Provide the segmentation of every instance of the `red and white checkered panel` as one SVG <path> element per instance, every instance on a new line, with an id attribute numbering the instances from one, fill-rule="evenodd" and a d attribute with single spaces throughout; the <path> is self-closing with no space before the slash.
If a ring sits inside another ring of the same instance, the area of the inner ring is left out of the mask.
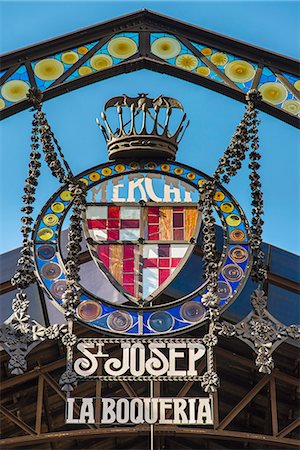
<path id="1" fill-rule="evenodd" d="M 154 293 L 162 284 L 166 282 L 178 266 L 182 259 L 185 255 L 189 247 L 189 244 L 144 244 L 143 249 L 143 267 L 142 271 L 143 275 L 143 298 L 145 299 Z"/>
<path id="2" fill-rule="evenodd" d="M 139 205 L 135 206 L 98 205 L 88 205 L 86 213 L 86 221 L 89 235 L 97 245 L 94 249 L 94 255 L 96 249 L 97 257 L 102 263 L 118 284 L 122 286 L 126 291 L 137 299 L 155 297 L 155 293 L 162 285 L 166 285 L 171 276 L 182 261 L 190 247 L 190 238 L 195 228 L 198 211 L 196 207 L 190 206 L 186 208 L 178 205 L 173 207 L 155 206 L 143 207 Z M 144 241 L 138 241 L 142 237 Z"/>
<path id="3" fill-rule="evenodd" d="M 95 242 L 108 241 L 135 241 L 139 239 L 140 235 L 140 219 L 141 211 L 140 207 L 112 206 L 88 206 L 86 211 L 87 221 L 90 236 Z"/>

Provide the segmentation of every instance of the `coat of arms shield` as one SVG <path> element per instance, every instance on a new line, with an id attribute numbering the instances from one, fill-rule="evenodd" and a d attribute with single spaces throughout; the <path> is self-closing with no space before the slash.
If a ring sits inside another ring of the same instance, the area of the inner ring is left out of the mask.
<path id="1" fill-rule="evenodd" d="M 127 298 L 137 303 L 144 303 L 151 302 L 162 290 L 166 288 L 183 267 L 193 250 L 200 227 L 200 215 L 197 203 L 169 203 L 145 202 L 117 203 L 88 203 L 84 220 L 84 229 L 88 245 L 94 259 L 100 268 L 110 280 Z"/>

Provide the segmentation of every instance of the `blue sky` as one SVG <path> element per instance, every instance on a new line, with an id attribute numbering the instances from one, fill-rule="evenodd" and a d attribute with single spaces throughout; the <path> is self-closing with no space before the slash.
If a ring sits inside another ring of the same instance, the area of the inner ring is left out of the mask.
<path id="1" fill-rule="evenodd" d="M 300 45 L 298 35 L 300 20 L 300 2 L 255 1 L 251 2 L 180 2 L 139 2 L 106 2 L 102 1 L 86 2 L 77 1 L 67 2 L 22 2 L 1 2 L 1 22 L 0 49 L 3 53 L 66 33 L 143 8 L 147 8 L 255 45 L 296 58 L 299 57 Z M 110 97 L 125 92 L 131 96 L 144 91 L 155 97 L 161 93 L 179 98 L 192 122 L 180 146 L 177 160 L 212 174 L 244 111 L 244 105 L 219 94 L 174 78 L 148 71 L 139 71 L 94 84 L 47 102 L 43 108 L 75 174 L 107 160 L 105 143 L 95 123 L 95 117 L 99 115 L 104 102 Z M 299 131 L 264 113 L 260 113 L 261 122 L 262 179 L 265 196 L 265 215 L 264 240 L 289 251 L 300 253 L 299 212 L 300 190 Z M 1 251 L 7 251 L 21 244 L 20 225 L 20 212 L 23 181 L 26 175 L 30 140 L 31 112 L 24 111 L 1 122 L 1 208 L 2 212 Z M 251 209 L 248 181 L 248 172 L 245 167 L 229 185 L 229 189 L 244 209 L 248 218 Z M 45 166 L 37 192 L 37 212 L 58 187 L 57 181 L 53 179 Z"/>

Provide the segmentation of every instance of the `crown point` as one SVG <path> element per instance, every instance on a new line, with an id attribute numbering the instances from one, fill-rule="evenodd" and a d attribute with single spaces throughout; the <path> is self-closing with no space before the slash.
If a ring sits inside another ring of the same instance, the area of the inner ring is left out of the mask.
<path id="1" fill-rule="evenodd" d="M 107 143 L 109 159 L 123 158 L 148 159 L 160 158 L 175 159 L 179 141 L 177 139 L 183 128 L 183 122 L 187 119 L 183 107 L 179 101 L 173 98 L 161 95 L 153 99 L 149 98 L 146 93 L 139 93 L 137 97 L 133 98 L 126 95 L 114 97 L 107 101 L 101 116 L 108 132 L 103 133 Z M 120 127 L 113 131 L 107 120 L 105 113 L 106 109 L 116 107 L 116 112 L 119 116 Z M 183 114 L 182 118 L 177 127 L 177 131 L 173 134 L 170 131 L 169 124 L 173 109 L 179 109 Z M 130 120 L 123 124 L 123 112 L 126 116 L 125 108 L 131 111 Z M 159 112 L 165 110 L 165 118 L 164 123 L 160 123 Z M 137 123 L 141 124 L 140 129 L 137 130 Z M 162 130 L 162 134 L 159 134 L 158 129 Z M 101 129 L 106 129 L 101 125 Z M 150 133 L 146 130 L 152 130 Z"/>

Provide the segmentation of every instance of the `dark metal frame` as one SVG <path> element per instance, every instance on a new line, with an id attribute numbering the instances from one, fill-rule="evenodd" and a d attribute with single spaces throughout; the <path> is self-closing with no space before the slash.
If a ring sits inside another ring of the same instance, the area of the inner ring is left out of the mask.
<path id="1" fill-rule="evenodd" d="M 52 55 L 60 51 L 99 40 L 98 44 L 85 55 L 48 88 L 43 93 L 45 101 L 73 90 L 120 74 L 127 73 L 142 69 L 147 69 L 177 77 L 215 91 L 244 103 L 246 103 L 246 94 L 239 89 L 228 77 L 208 60 L 192 45 L 191 41 L 214 47 L 223 51 L 229 52 L 239 57 L 248 59 L 258 64 L 258 68 L 252 86 L 257 87 L 261 72 L 264 66 L 268 67 L 296 97 L 300 99 L 298 92 L 280 72 L 284 71 L 298 77 L 300 66 L 298 61 L 221 35 L 171 18 L 148 10 L 142 10 L 50 40 L 9 53 L 2 55 L 2 61 L 1 70 L 7 70 L 0 81 L 1 83 L 8 79 L 21 64 L 26 65 L 30 82 L 35 86 L 35 81 L 30 61 Z M 122 32 L 139 32 L 140 42 L 139 53 L 110 68 L 64 83 L 64 81 L 84 60 L 89 58 L 97 49 L 103 45 L 115 34 Z M 181 69 L 166 62 L 151 53 L 150 48 L 150 32 L 166 33 L 173 34 L 185 45 L 200 57 L 207 64 L 213 66 L 214 72 L 218 73 L 226 85 Z M 261 102 L 259 109 L 295 127 L 300 127 L 300 119 L 282 109 L 267 103 Z M 1 113 L 1 117 L 5 118 L 30 107 L 26 99 L 4 109 Z"/>

